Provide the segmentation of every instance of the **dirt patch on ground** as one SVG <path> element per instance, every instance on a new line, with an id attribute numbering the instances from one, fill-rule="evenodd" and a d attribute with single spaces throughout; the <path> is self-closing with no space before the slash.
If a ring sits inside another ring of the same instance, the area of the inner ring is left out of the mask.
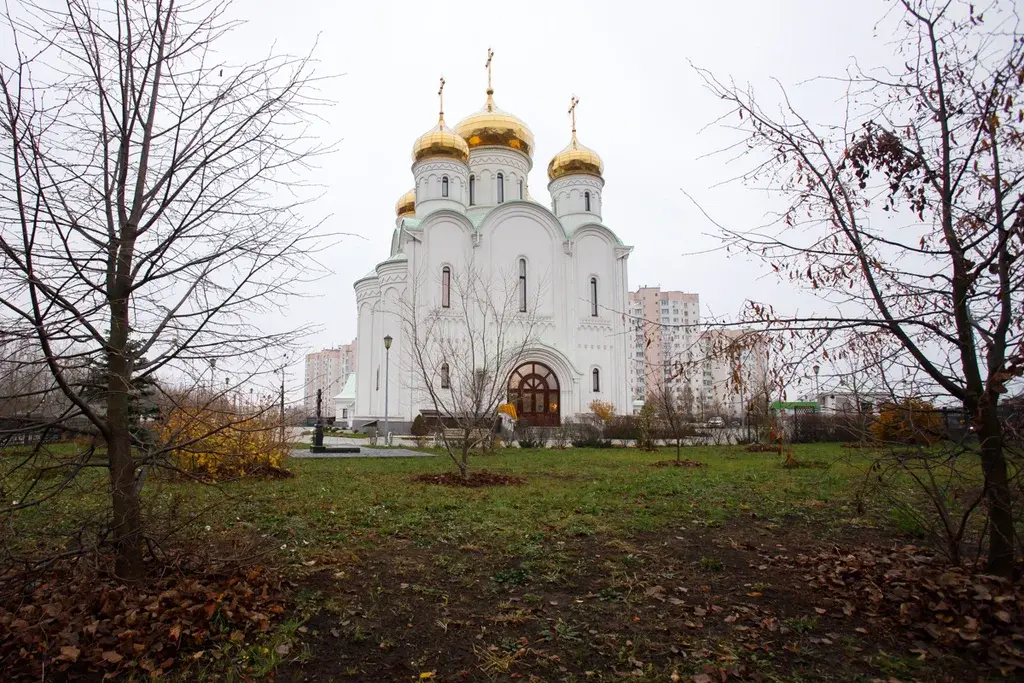
<path id="1" fill-rule="evenodd" d="M 666 460 L 654 462 L 649 466 L 658 468 L 673 467 L 695 468 L 706 467 L 705 463 L 699 461 L 688 459 L 681 459 L 679 460 Z"/>
<path id="2" fill-rule="evenodd" d="M 513 486 L 525 484 L 526 478 L 483 470 L 471 471 L 466 479 L 454 472 L 448 472 L 436 474 L 420 474 L 411 479 L 416 482 L 456 487 L 472 487 Z"/>
<path id="3" fill-rule="evenodd" d="M 278 670 L 278 681 L 352 680 L 521 681 L 813 680 L 818 681 L 906 680 L 959 681 L 999 675 L 981 653 L 922 643 L 922 632 L 899 623 L 899 611 L 859 609 L 854 589 L 847 594 L 821 582 L 821 553 L 841 558 L 868 548 L 882 554 L 893 549 L 892 537 L 867 527 L 831 539 L 819 525 L 779 525 L 745 517 L 718 528 L 695 527 L 626 537 L 527 535 L 499 548 L 484 549 L 456 541 L 418 548 L 410 541 L 394 540 L 330 568 L 312 573 L 299 583 L 321 609 L 307 622 L 309 659 Z"/>

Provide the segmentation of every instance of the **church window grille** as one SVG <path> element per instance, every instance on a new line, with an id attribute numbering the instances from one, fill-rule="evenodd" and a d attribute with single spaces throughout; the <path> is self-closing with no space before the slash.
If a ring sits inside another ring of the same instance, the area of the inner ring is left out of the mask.
<path id="1" fill-rule="evenodd" d="M 442 197 L 447 198 L 449 195 L 449 180 L 447 176 L 443 176 L 441 184 L 441 191 Z"/>
<path id="2" fill-rule="evenodd" d="M 518 263 L 519 269 L 519 280 L 518 284 L 519 304 L 519 308 L 520 312 L 526 312 L 527 308 L 527 299 L 526 301 L 527 288 L 526 260 L 521 258 Z"/>
<path id="3" fill-rule="evenodd" d="M 446 389 L 450 388 L 450 371 L 449 366 L 446 362 L 441 365 L 440 374 L 441 388 Z"/>
<path id="4" fill-rule="evenodd" d="M 444 266 L 442 270 L 442 308 L 450 308 L 450 298 L 451 276 L 451 268 L 448 266 Z"/>
<path id="5" fill-rule="evenodd" d="M 471 175 L 469 179 L 469 205 L 475 205 L 475 183 L 476 185 L 475 175 Z"/>
<path id="6" fill-rule="evenodd" d="M 590 213 L 591 209 L 591 198 L 589 192 L 585 192 L 584 195 L 585 211 Z"/>
<path id="7" fill-rule="evenodd" d="M 503 203 L 504 199 L 504 177 L 502 173 L 498 173 L 496 178 L 497 182 L 497 203 Z"/>
<path id="8" fill-rule="evenodd" d="M 592 390 L 595 392 L 600 392 L 600 372 L 598 368 L 594 368 L 592 372 Z"/>
<path id="9" fill-rule="evenodd" d="M 519 199 L 522 200 L 524 199 L 524 185 L 523 180 L 520 179 L 518 182 L 518 191 Z"/>
<path id="10" fill-rule="evenodd" d="M 591 277 L 590 282 L 591 310 L 592 317 L 598 317 L 598 304 L 597 281 L 597 277 Z"/>

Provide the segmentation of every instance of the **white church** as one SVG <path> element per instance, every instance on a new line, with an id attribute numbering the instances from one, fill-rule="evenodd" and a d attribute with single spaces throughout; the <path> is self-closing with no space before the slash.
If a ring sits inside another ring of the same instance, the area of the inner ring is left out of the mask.
<path id="1" fill-rule="evenodd" d="M 452 304 L 452 282 L 469 267 L 489 278 L 508 278 L 517 292 L 518 313 L 536 322 L 533 335 L 504 381 L 520 420 L 532 425 L 557 425 L 587 411 L 595 399 L 610 402 L 620 414 L 633 410 L 627 375 L 630 337 L 627 333 L 627 260 L 631 251 L 602 220 L 604 166 L 598 154 L 577 141 L 573 99 L 571 142 L 547 164 L 550 208 L 530 197 L 529 174 L 533 166 L 534 136 L 524 121 L 496 107 L 491 86 L 489 58 L 487 99 L 481 110 L 466 117 L 452 129 L 446 127 L 442 105 L 438 122 L 412 145 L 413 187 L 398 200 L 390 254 L 354 284 L 358 313 L 358 352 L 356 380 L 337 397 L 337 415 L 348 415 L 350 426 L 382 425 L 385 417 L 394 433 L 406 433 L 417 414 L 434 408 L 416 359 L 408 321 L 411 300 L 417 309 L 444 313 Z"/>

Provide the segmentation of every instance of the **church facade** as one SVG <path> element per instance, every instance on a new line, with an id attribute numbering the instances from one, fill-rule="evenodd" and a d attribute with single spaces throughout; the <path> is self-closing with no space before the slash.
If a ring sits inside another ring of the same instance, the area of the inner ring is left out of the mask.
<path id="1" fill-rule="evenodd" d="M 521 420 L 535 425 L 556 425 L 586 412 L 594 399 L 610 402 L 620 414 L 631 412 L 631 397 L 627 374 L 630 338 L 627 332 L 628 295 L 627 262 L 631 249 L 601 220 L 605 185 L 601 158 L 576 140 L 574 99 L 570 144 L 550 161 L 547 170 L 551 207 L 535 202 L 529 194 L 529 175 L 533 165 L 534 137 L 525 122 L 497 108 L 489 83 L 485 106 L 450 129 L 445 123 L 442 105 L 438 123 L 413 143 L 413 188 L 398 200 L 390 253 L 372 271 L 354 283 L 358 314 L 358 356 L 352 424 L 357 427 L 388 419 L 391 431 L 405 433 L 418 413 L 435 408 L 424 379 L 409 318 L 433 310 L 443 314 L 452 306 L 453 286 L 470 268 L 489 283 L 506 283 L 515 291 L 516 315 L 529 316 L 533 332 L 504 379 Z M 447 329 L 459 335 L 457 315 Z"/>

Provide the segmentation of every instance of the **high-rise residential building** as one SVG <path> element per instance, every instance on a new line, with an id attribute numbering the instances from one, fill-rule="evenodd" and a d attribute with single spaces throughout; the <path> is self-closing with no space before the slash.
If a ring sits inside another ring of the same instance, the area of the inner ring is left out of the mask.
<path id="1" fill-rule="evenodd" d="M 307 355 L 305 364 L 304 407 L 307 417 L 316 416 L 316 405 L 317 391 L 321 390 L 322 404 L 321 408 L 323 417 L 335 417 L 335 397 L 340 393 L 350 375 L 356 371 L 357 339 L 351 343 L 340 347 L 324 349 Z"/>
<path id="2" fill-rule="evenodd" d="M 714 415 L 740 417 L 744 411 L 744 392 L 761 365 L 759 345 L 752 343 L 749 330 L 708 329 L 700 323 L 699 294 L 676 291 L 664 291 L 657 287 L 642 287 L 629 294 L 630 305 L 629 314 L 632 324 L 629 375 L 634 402 L 646 401 L 664 387 L 675 391 L 681 404 L 697 418 L 702 419 Z"/>
<path id="3" fill-rule="evenodd" d="M 681 392 L 688 383 L 695 392 L 697 388 L 692 372 L 681 372 L 680 363 L 688 363 L 698 358 L 699 324 L 699 294 L 676 291 L 664 291 L 657 287 L 642 287 L 629 293 L 630 317 L 633 324 L 629 371 L 630 384 L 634 400 L 646 401 L 651 394 L 665 383 Z"/>

